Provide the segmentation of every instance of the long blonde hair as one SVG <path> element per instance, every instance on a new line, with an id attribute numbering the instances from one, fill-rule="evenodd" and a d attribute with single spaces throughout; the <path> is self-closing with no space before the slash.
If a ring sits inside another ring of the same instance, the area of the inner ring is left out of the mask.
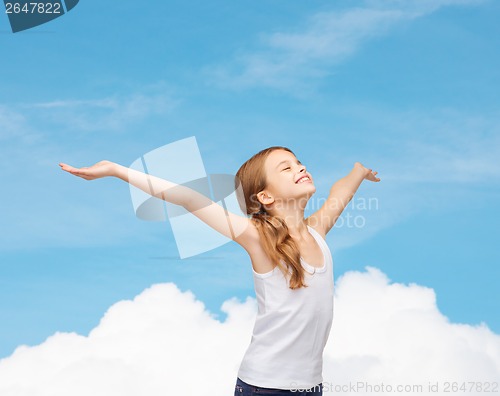
<path id="1" fill-rule="evenodd" d="M 277 146 L 273 146 L 260 151 L 244 163 L 237 172 L 235 181 L 238 186 L 240 182 L 245 202 L 245 208 L 248 215 L 252 215 L 252 218 L 259 232 L 263 247 L 266 253 L 274 263 L 276 263 L 285 276 L 291 269 L 291 274 L 289 282 L 289 288 L 294 289 L 307 286 L 304 282 L 304 270 L 301 264 L 299 250 L 295 242 L 290 235 L 285 220 L 277 216 L 273 216 L 266 212 L 265 207 L 257 200 L 257 194 L 267 187 L 266 176 L 264 166 L 265 161 L 270 153 L 276 150 L 284 150 L 294 154 L 291 150 L 285 147 Z"/>

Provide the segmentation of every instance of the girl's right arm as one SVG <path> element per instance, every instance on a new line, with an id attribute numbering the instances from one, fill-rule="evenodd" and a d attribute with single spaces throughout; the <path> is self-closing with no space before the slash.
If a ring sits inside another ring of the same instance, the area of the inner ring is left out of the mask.
<path id="1" fill-rule="evenodd" d="M 256 227 L 248 218 L 229 212 L 206 196 L 190 188 L 108 161 L 102 161 L 90 167 L 76 168 L 63 163 L 59 164 L 62 169 L 76 176 L 89 180 L 105 177 L 116 177 L 127 182 L 152 196 L 183 207 L 211 227 L 225 236 L 235 241 L 244 247 L 249 252 L 255 249 L 260 240 Z"/>
<path id="2" fill-rule="evenodd" d="M 376 176 L 378 172 L 373 172 L 372 170 L 365 167 L 360 163 L 356 162 L 351 172 L 346 176 L 334 183 L 330 190 L 330 193 L 326 201 L 321 208 L 311 215 L 307 220 L 308 224 L 314 228 L 324 237 L 330 231 L 341 214 L 353 197 L 363 180 L 367 180 L 375 182 L 379 182 L 380 178 Z"/>

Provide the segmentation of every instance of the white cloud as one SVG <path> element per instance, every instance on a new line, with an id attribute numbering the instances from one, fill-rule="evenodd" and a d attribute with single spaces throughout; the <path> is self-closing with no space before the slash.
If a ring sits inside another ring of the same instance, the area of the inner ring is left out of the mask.
<path id="1" fill-rule="evenodd" d="M 5 139 L 9 137 L 13 133 L 17 133 L 21 129 L 21 125 L 24 123 L 24 119 L 21 114 L 10 111 L 10 109 L 5 106 L 0 105 L 0 139 Z"/>
<path id="2" fill-rule="evenodd" d="M 89 100 L 56 100 L 25 105 L 25 107 L 35 110 L 42 109 L 41 115 L 44 119 L 76 129 L 87 131 L 99 130 L 114 131 L 121 130 L 131 122 L 137 121 L 153 115 L 167 114 L 177 105 L 178 101 L 173 99 L 170 95 L 162 93 L 148 94 L 137 93 L 127 96 L 115 96 Z"/>
<path id="3" fill-rule="evenodd" d="M 373 384 L 382 382 L 395 384 L 425 384 L 439 380 L 443 386 L 444 381 L 500 381 L 500 336 L 491 332 L 485 324 L 474 326 L 451 323 L 437 308 L 434 290 L 414 284 L 406 285 L 389 282 L 385 274 L 374 268 L 368 268 L 367 273 L 349 272 L 337 283 L 337 294 L 336 315 L 332 333 L 332 342 L 327 350 L 327 373 L 340 384 L 355 380 L 367 381 Z M 351 368 L 346 370 L 344 364 Z"/>
<path id="4" fill-rule="evenodd" d="M 0 141 L 3 144 L 8 141 L 15 139 L 28 144 L 36 143 L 40 136 L 32 130 L 24 114 L 8 106 L 2 105 L 0 103 Z"/>
<path id="5" fill-rule="evenodd" d="M 5 396 L 64 396 L 68 395 L 125 396 L 173 394 L 210 396 L 232 394 L 239 364 L 250 339 L 256 308 L 255 300 L 248 298 L 244 304 L 234 299 L 227 300 L 221 308 L 229 315 L 224 322 L 218 322 L 190 292 L 180 292 L 173 283 L 155 285 L 143 292 L 132 301 L 122 301 L 112 306 L 95 329 L 87 336 L 70 333 L 56 333 L 40 345 L 32 347 L 21 346 L 11 356 L 0 361 L 0 395 Z M 367 272 L 348 272 L 336 283 L 335 317 L 331 335 L 325 351 L 324 383 L 343 385 L 364 380 L 370 384 L 426 384 L 430 381 L 500 381 L 500 336 L 491 332 L 484 323 L 478 326 L 451 323 L 438 310 L 433 290 L 421 286 L 392 283 L 378 269 L 368 268 Z"/>
<path id="6" fill-rule="evenodd" d="M 243 52 L 228 64 L 208 67 L 205 72 L 220 86 L 238 89 L 259 86 L 271 87 L 300 94 L 309 89 L 312 81 L 332 73 L 331 67 L 343 61 L 357 51 L 363 43 L 375 37 L 383 35 L 399 23 L 406 22 L 433 12 L 444 6 L 457 5 L 475 5 L 485 2 L 481 0 L 415 0 L 411 1 L 401 0 L 374 0 L 365 2 L 365 6 L 347 9 L 316 13 L 308 18 L 305 28 L 294 32 L 287 31 L 261 35 L 261 50 Z M 309 80 L 307 84 L 302 80 Z"/>

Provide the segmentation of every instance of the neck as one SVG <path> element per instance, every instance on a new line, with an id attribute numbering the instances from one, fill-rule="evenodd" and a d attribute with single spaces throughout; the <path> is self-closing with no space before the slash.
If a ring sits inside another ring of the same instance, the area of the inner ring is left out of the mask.
<path id="1" fill-rule="evenodd" d="M 301 238 L 301 235 L 304 235 L 304 233 L 308 233 L 307 226 L 304 217 L 304 208 L 284 208 L 279 210 L 274 211 L 273 210 L 271 214 L 279 217 L 285 220 L 289 231 L 290 236 L 295 239 Z"/>

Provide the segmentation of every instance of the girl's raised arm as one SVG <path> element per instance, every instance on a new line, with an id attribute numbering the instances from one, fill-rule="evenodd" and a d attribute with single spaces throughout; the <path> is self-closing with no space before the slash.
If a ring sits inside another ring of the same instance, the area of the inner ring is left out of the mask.
<path id="1" fill-rule="evenodd" d="M 326 201 L 319 210 L 306 219 L 309 225 L 316 229 L 324 237 L 331 229 L 341 214 L 356 192 L 363 180 L 367 180 L 375 182 L 379 182 L 380 178 L 376 177 L 377 173 L 365 167 L 357 161 L 349 174 L 339 180 L 331 187 L 329 195 Z"/>
<path id="2" fill-rule="evenodd" d="M 64 171 L 87 180 L 92 180 L 104 177 L 116 177 L 125 181 L 151 195 L 166 201 L 183 207 L 218 232 L 242 245 L 248 252 L 259 240 L 258 231 L 248 218 L 229 212 L 206 196 L 190 188 L 108 161 L 101 161 L 90 167 L 76 168 L 64 163 L 59 164 Z"/>

